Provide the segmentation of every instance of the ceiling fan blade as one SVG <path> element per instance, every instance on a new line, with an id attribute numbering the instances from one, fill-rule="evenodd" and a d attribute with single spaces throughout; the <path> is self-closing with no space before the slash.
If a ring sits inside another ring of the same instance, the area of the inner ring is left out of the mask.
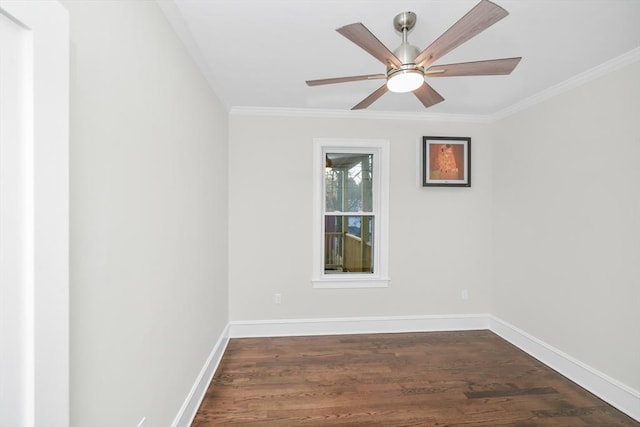
<path id="1" fill-rule="evenodd" d="M 472 9 L 416 57 L 415 62 L 418 66 L 426 67 L 455 48 L 459 46 L 481 32 L 508 15 L 508 12 L 499 6 L 487 0 L 483 0 Z"/>
<path id="2" fill-rule="evenodd" d="M 444 101 L 444 98 L 429 85 L 425 82 L 424 84 L 417 89 L 413 91 L 415 95 L 421 102 L 426 108 L 428 108 L 440 102 Z"/>
<path id="3" fill-rule="evenodd" d="M 402 64 L 400 60 L 381 42 L 361 23 L 354 23 L 338 28 L 336 31 L 366 51 L 388 67 L 395 68 L 399 68 Z"/>
<path id="4" fill-rule="evenodd" d="M 442 77 L 465 76 L 500 75 L 506 75 L 510 74 L 520 61 L 521 57 L 509 58 L 490 60 L 461 63 L 442 65 L 437 65 L 430 67 L 426 70 L 426 74 L 430 77 Z"/>
<path id="5" fill-rule="evenodd" d="M 314 80 L 309 80 L 305 82 L 309 86 L 313 86 L 330 84 L 347 82 L 364 80 L 383 79 L 387 78 L 385 74 L 372 74 L 368 75 L 364 75 L 345 77 Z"/>
<path id="6" fill-rule="evenodd" d="M 383 85 L 363 100 L 355 106 L 350 109 L 352 110 L 365 109 L 378 99 L 388 91 L 386 83 Z"/>

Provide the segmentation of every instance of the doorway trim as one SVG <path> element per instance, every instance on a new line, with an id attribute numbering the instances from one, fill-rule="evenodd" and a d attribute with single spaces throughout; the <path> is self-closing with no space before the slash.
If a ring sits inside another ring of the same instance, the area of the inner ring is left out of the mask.
<path id="1" fill-rule="evenodd" d="M 36 426 L 65 427 L 69 425 L 69 24 L 68 11 L 57 1 L 35 2 L 0 0 L 0 12 L 27 30 L 31 41 L 32 72 L 30 78 L 33 154 L 32 194 L 34 210 L 33 229 L 33 293 L 30 338 L 33 342 L 31 374 L 33 379 L 30 407 L 34 409 L 30 421 Z"/>

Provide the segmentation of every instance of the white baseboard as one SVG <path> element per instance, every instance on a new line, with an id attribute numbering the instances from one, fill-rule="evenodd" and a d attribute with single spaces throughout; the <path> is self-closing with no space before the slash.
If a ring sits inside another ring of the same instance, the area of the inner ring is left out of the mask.
<path id="1" fill-rule="evenodd" d="M 229 325 L 227 325 L 220 336 L 196 379 L 194 384 L 174 420 L 170 427 L 189 427 L 192 423 L 215 372 L 220 362 L 229 341 Z"/>
<path id="2" fill-rule="evenodd" d="M 510 324 L 490 314 L 489 319 L 489 329 L 509 342 L 582 387 L 636 420 L 640 421 L 640 393 L 599 371 L 587 365 Z"/>
<path id="3" fill-rule="evenodd" d="M 230 338 L 256 337 L 298 336 L 345 334 L 444 331 L 479 330 L 488 329 L 610 404 L 640 422 L 640 393 L 508 323 L 490 314 L 471 314 L 469 315 L 453 315 L 378 317 L 279 320 L 249 321 L 233 321 L 228 324 L 220 337 L 174 421 L 171 427 L 186 427 L 190 426 L 219 363 Z"/>
<path id="4" fill-rule="evenodd" d="M 377 333 L 437 331 L 447 331 L 489 329 L 489 318 L 487 314 L 474 314 L 470 315 L 444 315 L 422 316 L 380 317 L 309 319 L 250 321 L 230 321 L 230 338 L 246 337 L 305 336 L 318 335 Z"/>

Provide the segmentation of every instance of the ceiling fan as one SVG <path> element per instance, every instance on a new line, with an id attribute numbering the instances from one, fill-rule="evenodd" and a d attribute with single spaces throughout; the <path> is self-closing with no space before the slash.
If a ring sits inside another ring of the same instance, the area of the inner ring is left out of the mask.
<path id="1" fill-rule="evenodd" d="M 361 23 L 353 23 L 337 29 L 339 33 L 366 51 L 386 66 L 386 73 L 373 74 L 305 81 L 308 86 L 314 86 L 355 81 L 385 79 L 386 83 L 352 108 L 352 110 L 365 109 L 387 92 L 407 92 L 412 91 L 425 107 L 430 107 L 445 99 L 425 81 L 425 77 L 477 76 L 482 75 L 509 75 L 520 61 L 521 57 L 508 58 L 442 65 L 431 65 L 435 61 L 508 15 L 508 12 L 501 7 L 487 0 L 482 0 L 429 46 L 421 52 L 415 47 L 408 43 L 407 34 L 416 24 L 416 14 L 412 12 L 402 12 L 393 19 L 394 28 L 402 34 L 402 42 L 399 48 L 392 52 L 381 42 Z"/>

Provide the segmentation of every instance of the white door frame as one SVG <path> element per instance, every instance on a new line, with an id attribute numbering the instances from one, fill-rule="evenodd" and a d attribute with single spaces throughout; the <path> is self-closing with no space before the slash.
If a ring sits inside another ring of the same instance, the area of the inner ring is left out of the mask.
<path id="1" fill-rule="evenodd" d="M 69 426 L 69 20 L 67 10 L 57 1 L 34 2 L 21 0 L 0 0 L 0 12 L 27 30 L 30 38 L 29 48 L 32 61 L 32 74 L 28 76 L 32 98 L 29 115 L 32 119 L 32 154 L 33 166 L 31 195 L 33 202 L 33 261 L 30 272 L 33 278 L 33 294 L 29 338 L 33 341 L 30 371 L 32 393 L 27 406 L 34 409 L 28 418 L 33 426 L 64 427 Z"/>

